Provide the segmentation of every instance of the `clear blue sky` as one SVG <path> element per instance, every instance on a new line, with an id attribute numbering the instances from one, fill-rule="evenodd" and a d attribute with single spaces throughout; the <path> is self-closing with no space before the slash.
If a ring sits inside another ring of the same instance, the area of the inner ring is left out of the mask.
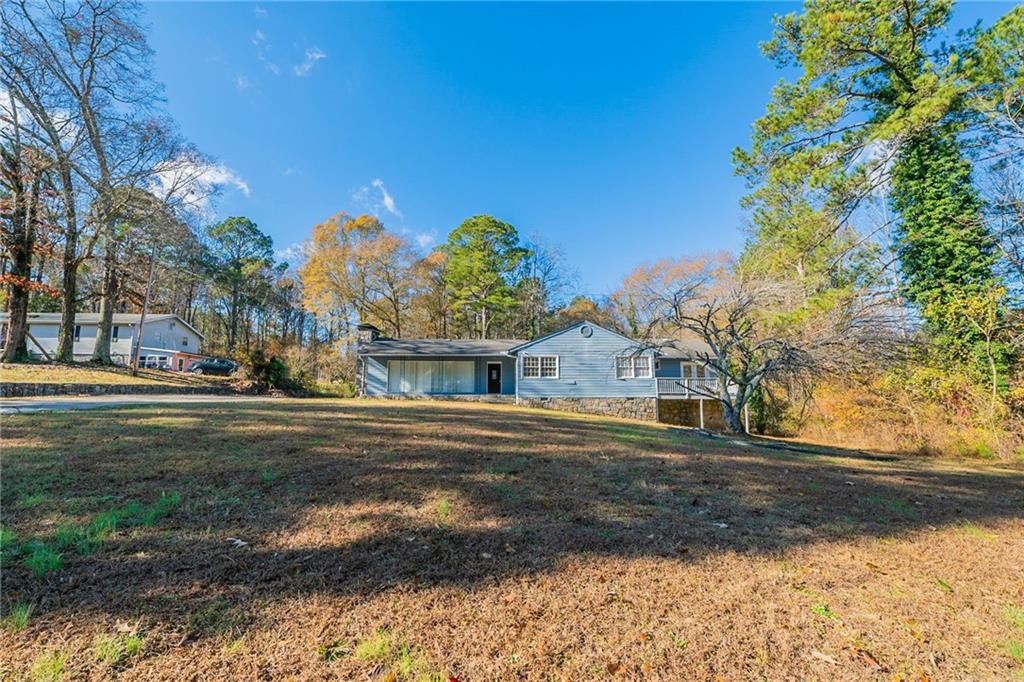
<path id="1" fill-rule="evenodd" d="M 758 54 L 758 42 L 769 37 L 771 15 L 799 8 L 794 4 L 754 3 L 608 4 L 493 4 L 161 3 L 146 6 L 157 76 L 166 86 L 167 106 L 186 136 L 236 176 L 212 207 L 218 216 L 247 215 L 272 237 L 281 253 L 304 239 L 314 224 L 338 211 L 378 213 L 386 225 L 431 248 L 467 216 L 488 212 L 563 249 L 583 292 L 605 294 L 636 264 L 669 256 L 739 249 L 743 244 L 742 181 L 731 174 L 730 150 L 748 140 L 751 122 L 763 112 L 771 85 L 783 75 Z M 974 3 L 959 7 L 956 24 L 990 21 L 1012 6 Z"/>

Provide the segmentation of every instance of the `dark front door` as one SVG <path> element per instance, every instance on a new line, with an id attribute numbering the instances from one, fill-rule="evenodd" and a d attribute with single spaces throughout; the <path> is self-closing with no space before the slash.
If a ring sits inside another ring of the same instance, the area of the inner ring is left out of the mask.
<path id="1" fill-rule="evenodd" d="M 490 394 L 501 394 L 501 364 L 488 364 L 488 371 L 487 392 Z"/>

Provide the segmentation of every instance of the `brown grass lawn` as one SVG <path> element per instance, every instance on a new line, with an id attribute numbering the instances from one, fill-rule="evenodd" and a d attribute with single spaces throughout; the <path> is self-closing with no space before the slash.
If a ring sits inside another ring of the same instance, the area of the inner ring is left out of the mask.
<path id="1" fill-rule="evenodd" d="M 202 386 L 225 383 L 225 377 L 203 375 L 199 376 L 182 372 L 174 372 L 152 369 L 140 369 L 136 376 L 132 376 L 128 368 L 114 367 L 30 364 L 5 364 L 0 367 L 0 383 L 57 383 L 100 384 L 104 385 L 117 384 L 133 385 L 144 384 L 150 385 L 155 384 L 181 386 Z"/>
<path id="2" fill-rule="evenodd" d="M 1024 680 L 1024 475 L 1019 471 L 974 465 L 883 458 L 850 451 L 793 452 L 681 435 L 653 425 L 504 407 L 452 403 L 329 401 L 324 399 L 215 407 L 150 407 L 4 417 L 3 426 L 3 628 L 0 632 L 0 664 L 11 679 L 62 670 L 63 679 L 334 679 L 583 680 L 608 678 L 678 680 Z"/>

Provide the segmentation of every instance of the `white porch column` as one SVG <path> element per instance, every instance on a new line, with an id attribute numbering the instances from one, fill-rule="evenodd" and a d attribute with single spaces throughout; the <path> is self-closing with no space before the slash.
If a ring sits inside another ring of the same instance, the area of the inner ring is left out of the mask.
<path id="1" fill-rule="evenodd" d="M 744 407 L 745 429 L 748 435 L 750 431 L 749 422 L 749 405 L 745 403 Z"/>
<path id="2" fill-rule="evenodd" d="M 700 429 L 704 430 L 705 426 L 704 417 L 703 398 L 699 398 L 699 419 Z"/>

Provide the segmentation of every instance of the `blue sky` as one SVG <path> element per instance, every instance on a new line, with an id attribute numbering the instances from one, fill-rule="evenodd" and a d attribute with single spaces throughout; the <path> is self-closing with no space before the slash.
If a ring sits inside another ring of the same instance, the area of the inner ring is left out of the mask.
<path id="1" fill-rule="evenodd" d="M 639 262 L 742 247 L 744 218 L 738 203 L 745 186 L 732 174 L 730 151 L 748 140 L 751 122 L 763 111 L 771 85 L 783 75 L 758 54 L 758 41 L 768 38 L 772 14 L 797 9 L 799 5 L 771 3 L 545 4 L 347 4 L 281 3 L 159 3 L 146 6 L 157 76 L 166 86 L 167 106 L 185 136 L 223 165 L 224 190 L 212 207 L 217 216 L 246 215 L 272 236 L 282 255 L 305 238 L 313 225 L 338 211 L 377 213 L 386 225 L 429 249 L 468 216 L 488 212 L 563 250 L 583 292 L 604 295 Z M 993 20 L 1012 5 L 972 3 L 959 7 L 956 24 Z"/>

